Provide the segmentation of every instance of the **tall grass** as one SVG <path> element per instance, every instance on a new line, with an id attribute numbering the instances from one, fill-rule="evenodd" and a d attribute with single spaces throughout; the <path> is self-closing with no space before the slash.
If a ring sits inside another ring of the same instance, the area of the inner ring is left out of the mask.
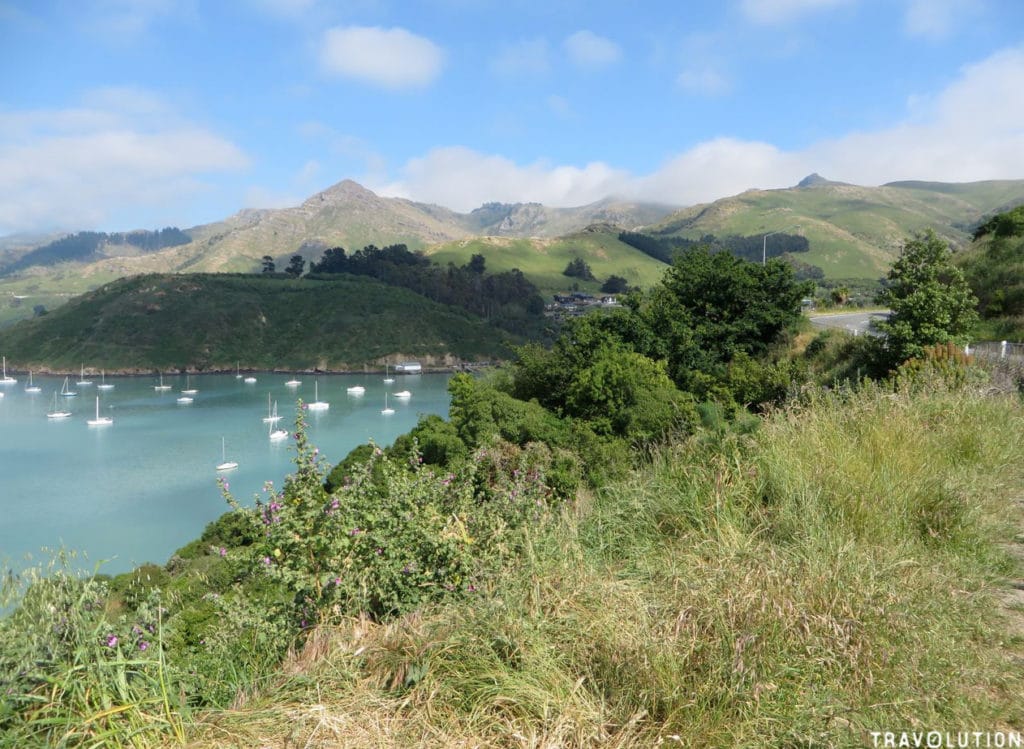
<path id="1" fill-rule="evenodd" d="M 58 551 L 47 570 L 31 569 L 18 578 L 6 578 L 0 609 L 17 604 L 12 613 L 0 621 L 0 747 L 146 747 L 161 744 L 169 738 L 183 740 L 183 721 L 169 690 L 162 648 L 162 611 L 158 605 L 141 608 L 142 616 L 130 623 L 119 619 L 107 609 L 108 591 L 103 581 L 73 573 L 69 555 Z"/>
<path id="2" fill-rule="evenodd" d="M 1009 636 L 994 593 L 1012 566 L 1000 547 L 1021 519 L 1010 510 L 1024 491 L 1019 459 L 1024 447 L 1024 409 L 1018 399 L 990 398 L 935 387 L 914 395 L 868 387 L 855 394 L 818 393 L 768 416 L 754 435 L 694 438 L 661 450 L 650 467 L 577 504 L 555 531 L 533 538 L 520 568 L 470 602 L 428 609 L 386 625 L 349 620 L 322 627 L 279 675 L 279 681 L 238 712 L 206 713 L 190 733 L 195 746 L 301 745 L 306 746 L 855 746 L 869 744 L 871 730 L 1024 730 L 1021 673 L 1007 659 L 1024 644 Z"/>

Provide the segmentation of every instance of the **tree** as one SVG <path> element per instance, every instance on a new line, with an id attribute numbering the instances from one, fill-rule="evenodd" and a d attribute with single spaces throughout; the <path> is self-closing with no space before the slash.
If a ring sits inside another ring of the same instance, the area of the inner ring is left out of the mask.
<path id="1" fill-rule="evenodd" d="M 304 258 L 300 255 L 296 254 L 291 257 L 288 265 L 285 270 L 285 272 L 296 277 L 301 276 L 304 270 L 305 264 Z"/>
<path id="2" fill-rule="evenodd" d="M 262 256 L 262 273 L 274 273 L 276 266 L 274 261 L 272 257 L 268 255 Z"/>
<path id="3" fill-rule="evenodd" d="M 884 342 L 889 365 L 896 365 L 921 354 L 926 347 L 952 342 L 962 344 L 966 335 L 978 320 L 976 299 L 959 268 L 953 265 L 951 249 L 930 230 L 904 243 L 901 254 L 888 273 L 888 286 L 877 296 L 877 301 L 888 306 L 891 311 L 889 318 L 876 326 L 887 336 Z"/>
<path id="4" fill-rule="evenodd" d="M 592 281 L 596 280 L 588 264 L 581 258 L 577 257 L 570 261 L 563 272 L 563 275 L 579 278 L 585 280 Z"/>
<path id="5" fill-rule="evenodd" d="M 614 294 L 625 293 L 630 289 L 626 279 L 616 275 L 610 275 L 602 285 L 600 289 L 603 293 Z"/>
<path id="6" fill-rule="evenodd" d="M 479 275 L 483 275 L 486 268 L 486 264 L 485 257 L 481 254 L 473 254 L 467 266 L 468 270 L 473 273 Z"/>

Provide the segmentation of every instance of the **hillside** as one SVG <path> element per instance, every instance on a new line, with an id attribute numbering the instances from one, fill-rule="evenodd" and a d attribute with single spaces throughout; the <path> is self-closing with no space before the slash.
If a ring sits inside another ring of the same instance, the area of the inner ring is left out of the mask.
<path id="1" fill-rule="evenodd" d="M 609 275 L 617 275 L 627 280 L 630 285 L 648 288 L 658 281 L 667 266 L 663 263 L 618 240 L 619 228 L 607 225 L 594 225 L 584 230 L 554 239 L 497 237 L 479 237 L 437 245 L 427 249 L 426 254 L 433 261 L 443 265 L 450 262 L 459 265 L 466 264 L 474 253 L 485 256 L 489 272 L 499 272 L 518 267 L 528 279 L 544 292 L 551 293 L 567 290 L 575 281 L 582 290 L 595 291 Z M 585 282 L 561 275 L 568 263 L 575 258 L 581 258 L 589 265 L 597 281 Z"/>
<path id="2" fill-rule="evenodd" d="M 190 274 L 186 275 L 148 275 L 119 280 L 74 299 L 52 313 L 0 330 L 0 348 L 6 355 L 9 368 L 62 372 L 77 371 L 82 363 L 96 362 L 110 371 L 199 370 L 235 369 L 237 361 L 247 368 L 350 370 L 411 358 L 437 364 L 462 360 L 486 360 L 507 355 L 508 334 L 454 308 L 438 305 L 414 293 L 366 279 L 343 276 L 328 281 L 299 280 L 250 275 Z"/>
<path id="3" fill-rule="evenodd" d="M 883 276 L 906 237 L 929 227 L 956 249 L 969 245 L 972 228 L 993 213 L 1024 202 L 1024 180 L 954 184 L 919 182 L 899 182 L 877 187 L 865 187 L 829 181 L 813 175 L 796 187 L 776 190 L 750 190 L 739 195 L 681 210 L 647 230 L 655 236 L 680 236 L 696 239 L 706 234 L 754 236 L 785 230 L 797 225 L 810 242 L 810 250 L 799 259 L 822 268 L 828 278 L 877 278 Z"/>

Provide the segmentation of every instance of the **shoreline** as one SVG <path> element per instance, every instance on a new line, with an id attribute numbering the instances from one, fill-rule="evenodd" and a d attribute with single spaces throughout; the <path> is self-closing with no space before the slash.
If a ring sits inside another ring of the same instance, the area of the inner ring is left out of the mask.
<path id="1" fill-rule="evenodd" d="M 217 375 L 230 374 L 251 375 L 255 374 L 308 375 L 312 376 L 327 375 L 374 375 L 411 376 L 420 374 L 471 373 L 499 365 L 497 361 L 486 362 L 464 362 L 439 366 L 422 365 L 422 370 L 415 372 L 406 372 L 374 367 L 357 369 L 311 368 L 287 369 L 283 368 L 194 368 L 196 367 L 161 369 L 143 369 L 139 368 L 121 369 L 90 368 L 84 371 L 85 377 L 96 378 L 109 374 L 113 377 L 158 377 L 162 375 L 178 376 L 183 375 Z M 72 377 L 81 376 L 82 370 L 67 370 L 61 369 L 13 367 L 7 366 L 7 375 L 27 378 L 30 371 L 33 376 L 62 377 L 68 376 Z"/>

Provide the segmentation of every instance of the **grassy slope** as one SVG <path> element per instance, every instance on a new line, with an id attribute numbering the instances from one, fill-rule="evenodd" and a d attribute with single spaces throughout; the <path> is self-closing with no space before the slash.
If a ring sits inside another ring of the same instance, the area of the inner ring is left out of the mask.
<path id="1" fill-rule="evenodd" d="M 331 282 L 214 274 L 140 276 L 115 282 L 76 299 L 44 317 L 0 330 L 0 348 L 13 366 L 41 371 L 76 371 L 82 362 L 110 370 L 143 370 L 180 368 L 233 369 L 238 361 L 246 367 L 296 369 L 315 368 L 348 369 L 400 355 L 427 359 L 450 354 L 463 359 L 487 359 L 507 353 L 501 342 L 508 336 L 463 312 L 439 305 L 415 294 L 366 279 L 343 277 Z"/>
<path id="2" fill-rule="evenodd" d="M 706 233 L 752 236 L 785 229 L 798 223 L 801 227 L 800 233 L 809 239 L 812 249 L 798 258 L 823 268 L 828 278 L 877 278 L 884 275 L 903 241 L 914 232 L 931 227 L 956 248 L 969 243 L 968 227 L 982 217 L 1007 204 L 1024 200 L 1024 181 L 974 183 L 962 185 L 933 185 L 929 183 L 901 183 L 875 188 L 835 184 L 780 190 L 752 191 L 708 205 L 698 206 L 679 212 L 656 227 L 658 232 L 696 238 Z"/>
<path id="3" fill-rule="evenodd" d="M 1024 652 L 1024 637 L 1008 634 L 995 596 L 1011 562 L 995 543 L 1007 539 L 1021 514 L 1012 501 L 1024 488 L 1018 457 L 1024 446 L 1024 408 L 1019 400 L 946 393 L 937 388 L 912 396 L 871 389 L 853 398 L 828 394 L 771 416 L 751 439 L 682 443 L 658 453 L 652 466 L 573 509 L 553 536 L 536 538 L 522 566 L 473 601 L 427 610 L 385 626 L 358 620 L 321 628 L 287 665 L 239 710 L 206 712 L 189 727 L 190 747 L 303 746 L 871 746 L 871 730 L 1022 730 L 1021 670 L 1011 664 Z"/>
<path id="4" fill-rule="evenodd" d="M 609 275 L 617 275 L 626 279 L 631 285 L 649 288 L 659 280 L 668 266 L 619 241 L 614 233 L 585 231 L 557 239 L 520 239 L 497 237 L 476 238 L 437 245 L 425 251 L 434 263 L 463 265 L 475 254 L 482 254 L 486 259 L 487 269 L 493 273 L 518 268 L 545 293 L 565 291 L 576 281 L 582 290 L 596 291 Z M 598 280 L 592 284 L 561 275 L 568 263 L 577 256 L 585 260 Z"/>

